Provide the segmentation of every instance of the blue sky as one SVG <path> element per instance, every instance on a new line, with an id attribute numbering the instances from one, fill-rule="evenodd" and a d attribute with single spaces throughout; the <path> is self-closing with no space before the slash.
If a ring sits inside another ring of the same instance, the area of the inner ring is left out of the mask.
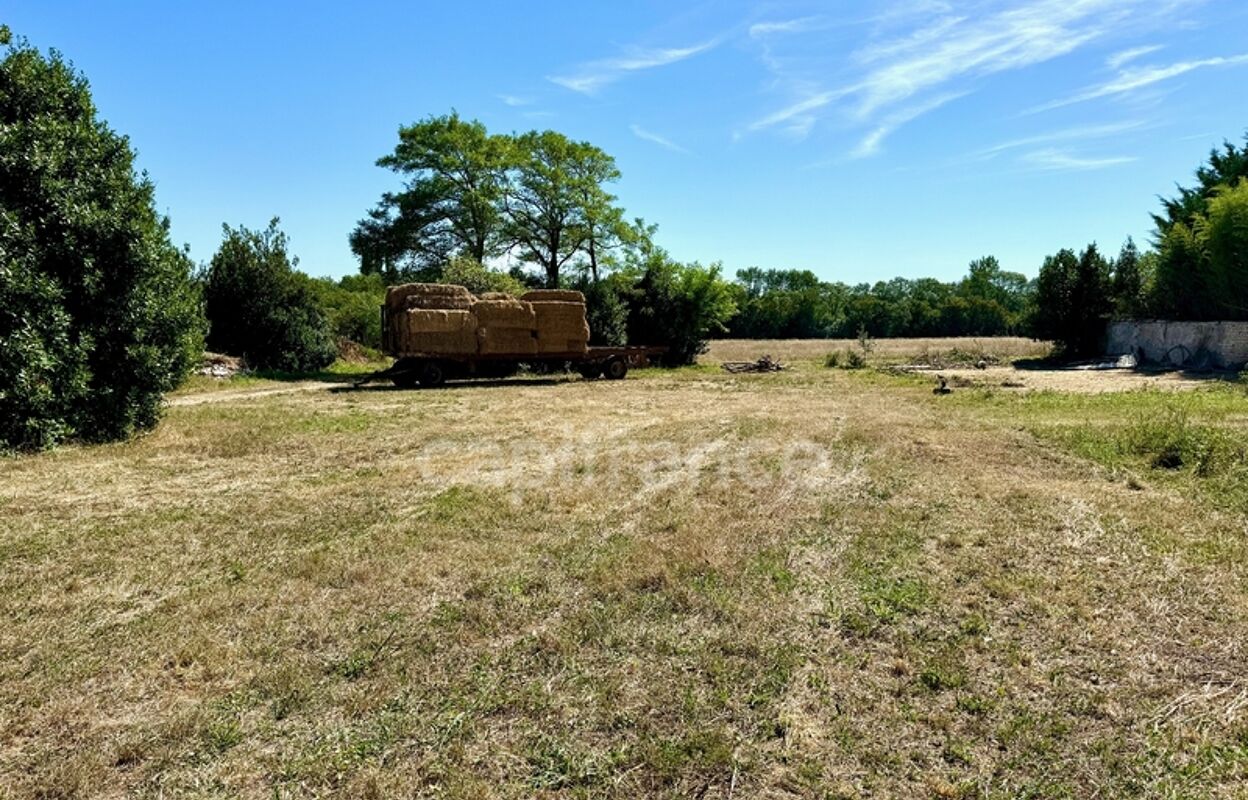
<path id="1" fill-rule="evenodd" d="M 393 147 L 399 125 L 455 109 L 499 132 L 551 127 L 614 154 L 624 177 L 613 189 L 629 213 L 659 224 L 659 242 L 680 260 L 722 261 L 730 274 L 746 266 L 810 269 L 827 279 L 855 282 L 906 276 L 959 277 L 972 258 L 995 253 L 1006 268 L 1034 275 L 1045 253 L 1095 240 L 1113 253 L 1128 235 L 1147 242 L 1157 195 L 1185 180 L 1221 139 L 1242 140 L 1248 117 L 1248 4 L 1240 0 L 1058 0 L 703 3 L 375 2 L 112 2 L 8 0 L 0 19 L 41 48 L 57 47 L 88 75 L 104 119 L 130 137 L 157 186 L 158 204 L 198 262 L 211 258 L 224 222 L 258 227 L 278 214 L 305 271 L 338 276 L 357 270 L 346 239 L 354 224 L 398 178 L 372 164 Z"/>

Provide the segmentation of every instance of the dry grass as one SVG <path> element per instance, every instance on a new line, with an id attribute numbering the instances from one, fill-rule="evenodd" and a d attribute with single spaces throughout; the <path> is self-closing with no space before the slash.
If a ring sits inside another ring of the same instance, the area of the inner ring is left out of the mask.
<path id="1" fill-rule="evenodd" d="M 639 373 L 624 383 L 526 380 L 432 391 L 286 392 L 174 407 L 156 433 L 134 443 L 0 461 L 0 596 L 7 614 L 0 645 L 0 795 L 23 796 L 867 797 L 1242 797 L 1248 770 L 1248 559 L 1243 514 L 1210 510 L 1198 495 L 1160 484 L 1145 490 L 1020 428 L 1021 398 L 938 398 L 917 381 L 806 365 L 780 375 L 728 376 L 711 369 Z"/>
<path id="2" fill-rule="evenodd" d="M 955 352 L 971 355 L 989 356 L 1002 361 L 1024 358 L 1041 358 L 1049 355 L 1052 348 L 1050 343 L 1018 337 L 904 338 L 871 340 L 871 354 L 874 360 L 891 362 L 910 360 L 926 356 Z M 728 361 L 752 361 L 765 354 L 786 362 L 790 361 L 822 359 L 830 352 L 859 350 L 859 342 L 855 339 L 737 340 L 736 339 L 712 340 L 703 360 L 709 363 Z"/>

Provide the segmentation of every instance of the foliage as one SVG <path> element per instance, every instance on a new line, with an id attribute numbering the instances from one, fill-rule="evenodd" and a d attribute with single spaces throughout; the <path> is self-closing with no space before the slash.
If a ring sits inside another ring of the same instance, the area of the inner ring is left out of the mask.
<path id="1" fill-rule="evenodd" d="M 662 345 L 670 348 L 662 361 L 668 365 L 692 364 L 706 349 L 707 339 L 713 334 L 726 331 L 725 323 L 737 312 L 730 285 L 722 279 L 720 265 L 680 264 L 661 251 L 655 251 L 642 262 L 618 273 L 613 279 L 631 284 L 623 293 L 628 305 L 628 343 L 636 345 Z"/>
<path id="2" fill-rule="evenodd" d="M 1248 172 L 1248 143 L 1240 149 L 1228 142 L 1211 152 L 1208 162 L 1196 171 L 1197 186 L 1179 188 L 1179 196 L 1163 200 L 1163 214 L 1153 215 L 1157 226 L 1158 250 L 1155 279 L 1148 293 L 1150 307 L 1154 314 L 1174 319 L 1248 319 L 1248 289 L 1244 279 L 1248 276 L 1248 189 L 1244 188 Z"/>
<path id="3" fill-rule="evenodd" d="M 491 269 L 466 256 L 455 256 L 444 266 L 438 280 L 442 283 L 463 285 L 473 293 L 500 292 L 515 295 L 521 295 L 528 287 L 511 274 Z"/>
<path id="4" fill-rule="evenodd" d="M 591 331 L 590 345 L 621 346 L 628 343 L 628 308 L 621 294 L 618 281 L 597 281 L 590 279 L 580 282 L 576 287 L 585 295 L 587 320 Z"/>
<path id="5" fill-rule="evenodd" d="M 613 209 L 613 198 L 601 186 L 620 177 L 613 158 L 587 142 L 576 142 L 556 131 L 524 133 L 514 140 L 515 172 L 506 197 L 510 239 L 514 242 L 521 260 L 536 265 L 545 273 L 547 287 L 558 288 L 561 269 L 576 255 L 602 237 L 604 229 L 618 232 L 623 214 Z"/>
<path id="6" fill-rule="evenodd" d="M 439 117 L 431 117 L 399 130 L 399 142 L 394 151 L 378 160 L 377 165 L 388 168 L 407 178 L 402 192 L 384 194 L 380 203 L 359 223 L 349 239 L 352 249 L 360 260 L 362 273 L 379 273 L 389 281 L 421 277 L 456 253 L 462 253 L 480 263 L 504 250 L 502 202 L 513 145 L 511 138 L 489 134 L 479 121 L 462 121 L 457 113 Z"/>
<path id="7" fill-rule="evenodd" d="M 315 297 L 317 304 L 325 315 L 335 337 L 344 338 L 373 349 L 381 349 L 380 307 L 384 300 L 386 286 L 381 276 L 377 274 L 347 275 L 338 281 L 328 278 L 310 279 L 309 286 Z"/>
<path id="8" fill-rule="evenodd" d="M 1099 352 L 1107 323 L 1114 308 L 1110 264 L 1092 243 L 1078 257 L 1072 250 L 1064 249 L 1046 259 L 1037 279 L 1035 315 L 1033 319 L 1033 331 L 1037 337 L 1056 341 L 1063 355 L 1070 357 L 1088 356 Z"/>
<path id="9" fill-rule="evenodd" d="M 465 121 L 454 113 L 400 128 L 397 148 L 376 163 L 405 177 L 402 191 L 384 194 L 379 204 L 357 225 L 349 240 L 364 273 L 380 273 L 389 283 L 404 280 L 436 280 L 443 264 L 458 254 L 481 264 L 508 252 L 541 271 L 546 286 L 558 287 L 561 272 L 579 257 L 587 259 L 586 267 L 596 280 L 614 250 L 632 242 L 647 230 L 640 220 L 630 225 L 603 186 L 620 178 L 613 158 L 590 143 L 574 141 L 556 131 L 532 131 L 519 135 L 491 135 L 480 121 Z"/>
<path id="10" fill-rule="evenodd" d="M 187 375 L 202 351 L 202 315 L 187 256 L 169 242 L 168 222 L 155 212 L 153 184 L 144 176 L 136 176 L 129 143 L 98 119 L 86 79 L 54 52 L 45 56 L 22 39 L 12 43 L 0 63 L 0 448 L 39 449 L 71 437 L 94 441 L 121 439 L 153 426 L 160 416 L 162 397 Z M 0 43 L 11 39 L 7 28 L 0 32 Z"/>
<path id="11" fill-rule="evenodd" d="M 862 328 L 875 337 L 982 336 L 1007 335 L 1018 332 L 1023 326 L 1033 287 L 1022 274 L 1003 271 L 994 257 L 988 257 L 972 262 L 968 277 L 957 283 L 945 283 L 932 279 L 900 279 L 850 287 L 842 283 L 821 282 L 811 271 L 746 269 L 740 271 L 732 292 L 740 311 L 730 324 L 728 335 L 737 338 L 853 338 Z"/>
<path id="12" fill-rule="evenodd" d="M 329 323 L 319 305 L 312 280 L 294 270 L 296 263 L 287 255 L 288 239 L 278 228 L 279 220 L 274 218 L 264 231 L 253 231 L 241 226 L 235 229 L 223 224 L 223 242 L 211 261 L 204 280 L 205 309 L 209 322 L 208 346 L 214 350 L 243 357 L 251 367 L 292 372 L 314 371 L 330 364 L 336 356 L 336 347 Z"/>
<path id="13" fill-rule="evenodd" d="M 1145 274 L 1146 264 L 1132 239 L 1128 238 L 1112 266 L 1111 292 L 1113 296 L 1115 315 L 1121 318 L 1135 318 L 1144 315 L 1146 307 L 1145 286 Z"/>

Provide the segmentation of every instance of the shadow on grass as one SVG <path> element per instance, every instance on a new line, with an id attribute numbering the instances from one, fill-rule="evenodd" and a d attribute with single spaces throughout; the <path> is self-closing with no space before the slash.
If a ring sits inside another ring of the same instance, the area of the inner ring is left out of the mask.
<path id="1" fill-rule="evenodd" d="M 258 370 L 248 373 L 249 377 L 280 382 L 301 382 L 314 381 L 332 383 L 350 384 L 364 376 L 383 369 L 388 365 L 381 364 L 360 364 L 358 369 L 352 369 L 320 370 L 308 372 L 291 372 L 272 370 Z"/>
<path id="2" fill-rule="evenodd" d="M 347 385 L 331 387 L 327 391 L 335 393 L 358 392 L 422 392 L 471 387 L 490 388 L 548 386 L 570 383 L 574 380 L 572 376 L 560 377 L 538 376 L 500 379 L 496 378 L 486 379 L 453 379 L 440 386 L 434 387 L 400 387 L 389 383 L 367 384 L 356 388 L 349 379 Z"/>

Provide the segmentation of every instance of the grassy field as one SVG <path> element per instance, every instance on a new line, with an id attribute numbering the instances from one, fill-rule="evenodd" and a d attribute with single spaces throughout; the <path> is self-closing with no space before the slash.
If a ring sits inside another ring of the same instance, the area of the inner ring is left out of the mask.
<path id="1" fill-rule="evenodd" d="M 712 366 L 636 373 L 622 383 L 538 377 L 425 391 L 333 391 L 325 385 L 249 379 L 187 389 L 157 431 L 133 443 L 0 460 L 0 797 L 937 797 L 1248 797 L 1248 392 L 1226 381 L 1183 393 L 1148 391 L 1095 395 L 969 389 L 935 397 L 928 378 L 831 369 L 809 360 L 782 374 L 730 376 Z"/>

